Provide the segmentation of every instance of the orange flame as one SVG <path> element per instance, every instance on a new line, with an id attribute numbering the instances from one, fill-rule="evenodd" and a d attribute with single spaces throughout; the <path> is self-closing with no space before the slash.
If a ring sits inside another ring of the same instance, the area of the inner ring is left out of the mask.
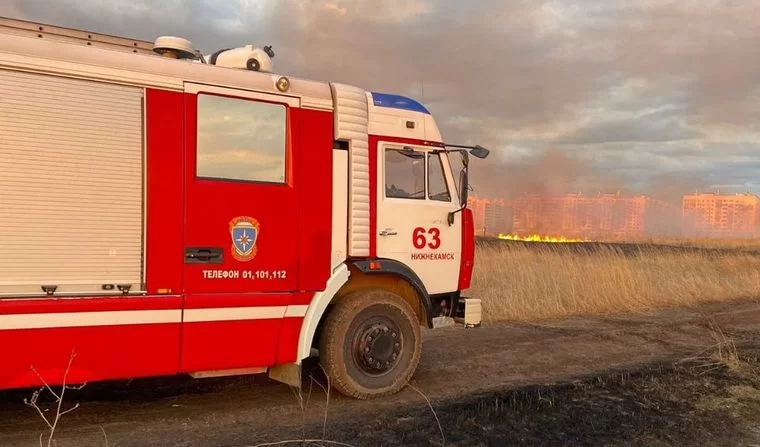
<path id="1" fill-rule="evenodd" d="M 497 238 L 504 240 L 516 241 L 531 242 L 556 243 L 579 243 L 584 241 L 580 239 L 567 238 L 562 236 L 544 236 L 536 234 L 531 235 L 527 236 L 521 236 L 509 234 L 499 234 Z"/>

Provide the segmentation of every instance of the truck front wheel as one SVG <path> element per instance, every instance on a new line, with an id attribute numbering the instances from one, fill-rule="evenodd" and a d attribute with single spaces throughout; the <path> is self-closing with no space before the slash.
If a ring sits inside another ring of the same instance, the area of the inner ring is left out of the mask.
<path id="1" fill-rule="evenodd" d="M 360 290 L 339 300 L 326 318 L 319 344 L 320 361 L 329 378 L 331 386 L 346 396 L 362 399 L 368 399 L 395 394 L 406 386 L 418 366 L 421 353 L 421 339 L 419 322 L 409 304 L 398 295 L 384 290 Z"/>

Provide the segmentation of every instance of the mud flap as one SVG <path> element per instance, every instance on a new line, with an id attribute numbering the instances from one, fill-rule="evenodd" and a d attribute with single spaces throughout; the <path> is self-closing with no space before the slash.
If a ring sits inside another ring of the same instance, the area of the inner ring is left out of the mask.
<path id="1" fill-rule="evenodd" d="M 433 324 L 433 329 L 437 329 L 439 328 L 455 326 L 456 322 L 454 318 L 443 316 L 438 317 L 434 317 L 432 322 Z"/>
<path id="2" fill-rule="evenodd" d="M 275 381 L 289 385 L 300 389 L 302 384 L 301 365 L 293 363 L 285 364 L 272 366 L 269 370 L 269 378 Z"/>

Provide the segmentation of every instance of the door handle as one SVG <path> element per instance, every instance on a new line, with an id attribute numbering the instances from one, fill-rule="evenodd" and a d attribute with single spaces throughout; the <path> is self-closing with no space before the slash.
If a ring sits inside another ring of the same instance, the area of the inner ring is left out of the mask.
<path id="1" fill-rule="evenodd" d="M 222 263 L 223 259 L 223 253 L 221 248 L 215 247 L 187 247 L 185 250 L 185 262 L 189 264 L 209 263 L 214 264 Z"/>
<path id="2" fill-rule="evenodd" d="M 387 229 L 380 231 L 379 235 L 382 236 L 390 236 L 399 234 L 397 232 L 392 230 L 393 229 Z"/>

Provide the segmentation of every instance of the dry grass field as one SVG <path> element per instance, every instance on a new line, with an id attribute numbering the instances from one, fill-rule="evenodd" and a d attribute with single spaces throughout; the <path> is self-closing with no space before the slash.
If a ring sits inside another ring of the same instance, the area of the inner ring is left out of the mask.
<path id="1" fill-rule="evenodd" d="M 760 250 L 760 239 L 718 238 L 651 238 L 646 240 L 630 241 L 634 243 L 645 244 L 663 245 L 679 247 L 690 247 L 714 249 L 734 249 L 742 251 L 755 251 Z"/>
<path id="2" fill-rule="evenodd" d="M 708 302 L 727 301 L 760 296 L 760 255 L 740 250 L 714 252 L 707 250 L 656 250 L 645 246 L 634 252 L 611 245 L 597 247 L 591 253 L 579 249 L 574 244 L 540 244 L 534 245 L 503 243 L 499 244 L 479 244 L 476 256 L 476 266 L 470 295 L 483 299 L 484 320 L 535 320 L 568 316 L 642 311 L 664 307 L 689 306 Z"/>

